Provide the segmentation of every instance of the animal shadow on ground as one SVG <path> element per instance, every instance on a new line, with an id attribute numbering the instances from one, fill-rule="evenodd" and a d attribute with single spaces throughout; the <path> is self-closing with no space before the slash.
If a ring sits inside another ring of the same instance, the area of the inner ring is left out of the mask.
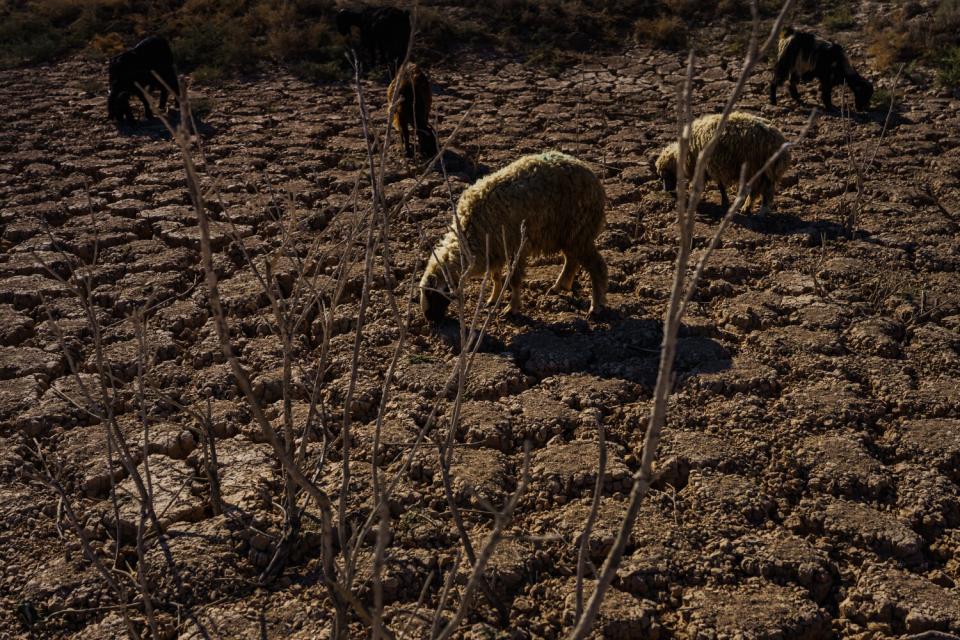
<path id="1" fill-rule="evenodd" d="M 755 213 L 749 214 L 741 212 L 733 216 L 731 223 L 757 233 L 786 236 L 795 235 L 799 233 L 808 234 L 813 233 L 818 239 L 821 235 L 830 241 L 844 234 L 844 228 L 837 222 L 822 220 L 809 221 L 791 213 L 782 213 L 777 211 L 775 202 L 773 211 L 761 217 Z M 706 222 L 713 223 L 719 222 L 725 214 L 726 210 L 718 203 L 701 201 L 698 210 L 698 216 Z"/>
<path id="2" fill-rule="evenodd" d="M 839 121 L 845 118 L 849 117 L 854 124 L 860 125 L 870 123 L 874 123 L 882 127 L 886 120 L 890 105 L 880 105 L 865 112 L 848 111 L 837 108 L 832 111 L 828 111 L 821 108 L 817 109 L 819 118 L 833 118 Z M 914 122 L 901 112 L 900 105 L 895 104 L 887 127 L 889 132 L 903 125 L 915 124 Z"/>
<path id="3" fill-rule="evenodd" d="M 471 181 L 475 181 L 491 172 L 491 168 L 483 163 L 478 163 L 465 152 L 448 148 L 444 150 L 439 162 L 437 164 L 436 170 L 441 172 L 445 170 L 449 173 L 457 173 L 466 175 Z"/>
<path id="4" fill-rule="evenodd" d="M 527 374 L 539 379 L 558 374 L 586 373 L 602 378 L 626 379 L 651 389 L 655 383 L 659 361 L 662 336 L 662 324 L 659 319 L 624 316 L 612 308 L 604 312 L 600 322 L 593 325 L 583 318 L 554 322 L 545 322 L 527 318 L 530 329 L 513 337 L 505 349 L 513 355 L 521 369 Z M 678 374 L 710 373 L 729 369 L 731 354 L 718 341 L 684 330 L 682 326 L 678 340 L 675 367 Z"/>
<path id="5" fill-rule="evenodd" d="M 435 326 L 431 328 L 431 332 L 448 346 L 454 354 L 459 354 L 463 348 L 460 333 L 460 324 L 458 319 L 447 317 Z M 497 353 L 505 351 L 507 347 L 500 338 L 490 332 L 489 327 L 481 339 L 478 352 Z M 472 344 L 477 331 L 468 331 L 464 333 L 468 344 Z"/>
<path id="6" fill-rule="evenodd" d="M 799 234 L 812 234 L 817 238 L 823 237 L 830 241 L 845 234 L 843 226 L 838 222 L 823 220 L 808 221 L 789 213 L 779 213 L 775 211 L 764 216 L 738 214 L 733 220 L 734 224 L 758 233 L 786 236 Z"/>
<path id="7" fill-rule="evenodd" d="M 154 117 L 148 120 L 140 120 L 136 125 L 122 124 L 117 125 L 117 130 L 121 135 L 135 137 L 145 137 L 157 140 L 168 140 L 172 137 L 166 126 L 159 117 Z M 195 114 L 193 118 L 196 132 L 201 138 L 208 139 L 214 136 L 219 131 L 214 127 L 204 122 Z M 164 114 L 171 126 L 175 128 L 179 126 L 181 121 L 180 111 L 172 108 Z"/>

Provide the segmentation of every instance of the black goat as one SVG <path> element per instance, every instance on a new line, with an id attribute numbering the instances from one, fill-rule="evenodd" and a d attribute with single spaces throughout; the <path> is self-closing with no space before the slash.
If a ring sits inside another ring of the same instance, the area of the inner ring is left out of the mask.
<path id="1" fill-rule="evenodd" d="M 112 58 L 109 63 L 109 85 L 108 114 L 110 118 L 120 122 L 125 120 L 131 124 L 136 122 L 129 102 L 132 96 L 137 96 L 143 104 L 146 119 L 152 118 L 152 111 L 147 98 L 139 87 L 156 89 L 160 91 L 159 105 L 162 111 L 165 107 L 170 87 L 177 99 L 179 89 L 177 76 L 170 47 L 166 40 L 158 36 L 151 36 L 141 41 L 131 49 Z"/>
<path id="2" fill-rule="evenodd" d="M 368 64 L 372 67 L 383 63 L 389 67 L 391 74 L 395 73 L 406 56 L 411 32 L 411 24 L 409 11 L 391 7 L 367 7 L 360 10 L 341 10 L 336 17 L 338 31 L 343 35 L 348 36 L 354 27 L 359 29 L 361 44 L 366 51 Z"/>
<path id="3" fill-rule="evenodd" d="M 417 136 L 418 150 L 421 156 L 431 157 L 437 153 L 437 142 L 435 133 L 429 123 L 429 117 L 432 104 L 432 91 L 429 75 L 415 64 L 408 64 L 403 71 L 394 78 L 388 87 L 387 94 L 388 110 L 397 96 L 392 122 L 393 126 L 400 134 L 408 157 L 414 155 L 410 140 L 409 128 L 413 128 Z"/>
<path id="4" fill-rule="evenodd" d="M 873 92 L 873 85 L 852 68 L 841 46 L 810 33 L 797 31 L 787 26 L 781 33 L 778 44 L 778 55 L 769 89 L 770 103 L 776 105 L 778 88 L 789 78 L 789 93 L 797 103 L 804 105 L 797 88 L 797 81 L 808 82 L 815 78 L 819 80 L 821 96 L 824 107 L 830 111 L 834 111 L 831 94 L 835 86 L 848 85 L 853 92 L 856 110 L 863 111 L 868 108 Z"/>

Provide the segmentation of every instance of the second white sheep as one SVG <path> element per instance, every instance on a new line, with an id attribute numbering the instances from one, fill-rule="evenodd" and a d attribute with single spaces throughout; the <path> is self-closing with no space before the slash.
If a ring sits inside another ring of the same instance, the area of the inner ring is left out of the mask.
<path id="1" fill-rule="evenodd" d="M 706 176 L 717 182 L 721 195 L 722 207 L 729 208 L 729 201 L 726 191 L 727 186 L 739 184 L 742 166 L 746 163 L 746 176 L 748 180 L 764 167 L 770 157 L 777 153 L 786 141 L 781 131 L 769 121 L 763 118 L 742 112 L 732 112 L 706 167 Z M 755 184 L 747 204 L 747 212 L 751 210 L 758 194 L 763 202 L 758 214 L 765 215 L 772 203 L 777 185 L 792 161 L 788 148 L 763 173 Z M 699 152 L 706 146 L 715 134 L 721 118 L 719 113 L 698 118 L 693 122 L 686 165 L 686 177 L 691 178 Z M 673 192 L 676 188 L 679 145 L 675 142 L 664 148 L 655 162 L 655 168 L 665 190 Z"/>

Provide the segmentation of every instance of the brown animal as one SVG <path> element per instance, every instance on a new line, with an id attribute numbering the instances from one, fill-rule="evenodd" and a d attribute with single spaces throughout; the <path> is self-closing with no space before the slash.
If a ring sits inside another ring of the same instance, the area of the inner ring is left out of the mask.
<path id="1" fill-rule="evenodd" d="M 417 139 L 418 154 L 429 157 L 436 154 L 438 149 L 436 135 L 429 123 L 429 117 L 432 104 L 432 92 L 430 78 L 417 64 L 408 64 L 393 80 L 388 87 L 387 96 L 388 110 L 392 104 L 394 109 L 392 121 L 394 129 L 400 133 L 407 157 L 411 157 L 415 154 L 410 139 L 410 129 L 414 129 Z M 394 106 L 394 95 L 397 101 Z"/>

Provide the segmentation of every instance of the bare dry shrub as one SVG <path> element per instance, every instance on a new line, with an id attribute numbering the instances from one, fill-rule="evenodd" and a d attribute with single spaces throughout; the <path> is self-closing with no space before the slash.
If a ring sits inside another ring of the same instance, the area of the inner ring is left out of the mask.
<path id="1" fill-rule="evenodd" d="M 869 149 L 860 154 L 856 153 L 853 136 L 852 117 L 845 92 L 843 96 L 841 106 L 845 137 L 845 148 L 849 163 L 853 187 L 853 197 L 842 199 L 840 223 L 848 237 L 853 237 L 864 212 L 870 202 L 867 190 L 868 182 L 875 172 L 876 157 L 887 133 L 896 104 L 896 91 L 900 76 L 903 70 L 902 64 L 894 79 L 891 89 L 886 92 L 888 98 L 887 111 L 882 130 L 876 140 L 871 153 Z M 844 196 L 849 192 L 851 181 L 846 182 Z"/>
<path id="2" fill-rule="evenodd" d="M 762 45 L 759 41 L 760 31 L 759 8 L 755 0 L 751 6 L 753 26 L 750 42 L 738 81 L 729 96 L 714 138 L 699 152 L 692 176 L 684 175 L 692 122 L 693 53 L 688 58 L 686 79 L 678 104 L 679 144 L 677 187 L 677 224 L 678 230 L 677 253 L 672 287 L 665 317 L 660 360 L 650 416 L 642 446 L 640 468 L 634 475 L 627 509 L 613 545 L 608 553 L 597 578 L 597 584 L 569 636 L 577 640 L 587 637 L 607 590 L 614 579 L 640 506 L 653 481 L 653 467 L 661 432 L 665 423 L 667 404 L 673 388 L 673 369 L 679 328 L 686 309 L 696 289 L 704 268 L 733 217 L 742 207 L 754 185 L 766 168 L 792 145 L 788 142 L 783 145 L 755 175 L 748 176 L 744 165 L 737 196 L 726 212 L 692 274 L 688 274 L 696 212 L 705 188 L 706 166 L 726 126 L 727 119 L 742 95 L 753 69 L 775 43 L 794 1 L 786 0 Z M 595 497 L 588 523 L 593 518 L 599 502 Z M 814 119 L 812 115 L 802 135 L 809 131 Z M 589 537 L 589 526 L 582 536 Z M 578 589 L 577 604 L 582 601 Z"/>
<path id="3" fill-rule="evenodd" d="M 683 48 L 687 42 L 687 23 L 677 15 L 665 15 L 654 18 L 636 20 L 634 27 L 634 40 L 639 44 L 653 44 L 657 46 L 675 49 Z"/>

